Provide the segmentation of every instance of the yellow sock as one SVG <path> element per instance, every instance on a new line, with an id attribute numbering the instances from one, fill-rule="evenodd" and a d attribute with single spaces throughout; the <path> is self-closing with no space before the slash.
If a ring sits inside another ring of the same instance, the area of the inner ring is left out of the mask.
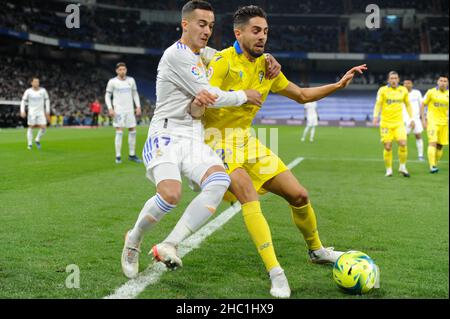
<path id="1" fill-rule="evenodd" d="M 385 165 L 386 169 L 391 169 L 392 167 L 392 150 L 388 151 L 385 149 L 383 154 L 384 158 Z"/>
<path id="2" fill-rule="evenodd" d="M 259 201 L 253 201 L 242 205 L 243 217 L 248 231 L 262 259 L 266 269 L 268 271 L 277 266 L 279 266 L 279 263 L 276 257 L 273 245 L 269 226 L 265 218 L 262 213 Z"/>
<path id="3" fill-rule="evenodd" d="M 400 146 L 399 144 L 398 152 L 399 160 L 400 164 L 406 164 L 407 160 L 407 146 Z"/>
<path id="4" fill-rule="evenodd" d="M 436 166 L 442 157 L 443 155 L 443 149 L 437 149 L 436 147 Z"/>
<path id="5" fill-rule="evenodd" d="M 428 146 L 428 159 L 430 167 L 434 167 L 436 166 L 437 148 L 433 146 Z"/>
<path id="6" fill-rule="evenodd" d="M 317 223 L 315 214 L 313 209 L 310 203 L 306 205 L 301 207 L 297 207 L 291 206 L 292 217 L 297 227 L 303 235 L 304 238 L 310 250 L 316 250 L 321 248 L 322 244 L 320 240 L 317 228 Z"/>

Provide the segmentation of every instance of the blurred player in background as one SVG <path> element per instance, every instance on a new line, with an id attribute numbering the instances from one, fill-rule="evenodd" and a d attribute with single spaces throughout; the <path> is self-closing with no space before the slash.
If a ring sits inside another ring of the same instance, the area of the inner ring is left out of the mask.
<path id="1" fill-rule="evenodd" d="M 306 118 L 307 123 L 301 139 L 302 142 L 304 142 L 307 136 L 309 130 L 311 130 L 310 137 L 310 142 L 314 141 L 315 130 L 317 125 L 318 125 L 318 121 L 317 102 L 313 102 L 305 103 L 304 108 L 305 108 Z"/>
<path id="2" fill-rule="evenodd" d="M 423 127 L 427 129 L 428 141 L 428 158 L 430 169 L 430 173 L 437 173 L 439 170 L 437 165 L 443 154 L 443 146 L 448 145 L 448 119 L 449 101 L 448 76 L 440 76 L 437 83 L 437 87 L 428 90 L 421 106 L 421 115 L 423 123 Z M 426 106 L 428 109 L 426 119 L 424 112 Z"/>
<path id="3" fill-rule="evenodd" d="M 144 235 L 149 231 L 168 213 L 175 208 L 181 198 L 182 186 L 182 175 L 186 177 L 195 188 L 201 191 L 190 203 L 166 241 L 153 247 L 152 252 L 156 260 L 164 262 L 169 268 L 183 265 L 172 242 L 180 242 L 201 227 L 215 212 L 229 186 L 230 180 L 218 155 L 204 142 L 203 127 L 200 119 L 195 118 L 196 111 L 190 112 L 191 103 L 201 91 L 211 92 L 218 101 L 204 100 L 200 97 L 198 103 L 204 104 L 210 101 L 214 103 L 213 107 L 233 105 L 241 105 L 247 102 L 253 104 L 261 105 L 261 95 L 255 90 L 238 90 L 230 92 L 211 87 L 208 82 L 206 69 L 201 59 L 200 52 L 206 45 L 211 35 L 214 24 L 214 14 L 211 5 L 204 1 L 188 1 L 182 9 L 182 38 L 165 50 L 158 66 L 158 73 L 156 87 L 157 96 L 156 109 L 149 128 L 147 140 L 143 152 L 143 156 L 148 178 L 156 185 L 156 194 L 146 202 L 138 217 L 134 227 L 127 233 L 122 254 L 122 270 L 127 277 L 134 278 L 138 273 L 140 246 Z"/>
<path id="4" fill-rule="evenodd" d="M 40 128 L 35 139 L 36 148 L 41 149 L 41 145 L 40 141 L 46 130 L 47 123 L 50 122 L 50 103 L 49 96 L 45 88 L 40 87 L 40 78 L 34 77 L 31 82 L 31 88 L 27 89 L 23 95 L 20 107 L 20 114 L 22 118 L 27 117 L 27 122 L 28 126 L 27 133 L 27 146 L 30 151 L 32 149 L 33 135 L 32 128 Z M 26 114 L 25 108 L 26 104 L 28 107 L 28 111 Z"/>
<path id="5" fill-rule="evenodd" d="M 403 117 L 406 129 L 408 135 L 414 133 L 416 140 L 416 145 L 418 153 L 418 157 L 419 161 L 424 161 L 424 143 L 422 137 L 423 128 L 421 119 L 420 118 L 420 114 L 421 104 L 423 100 L 422 93 L 418 90 L 413 88 L 414 86 L 413 80 L 409 79 L 405 79 L 403 82 L 404 87 L 408 90 L 409 94 L 409 100 L 411 105 L 412 119 L 409 116 L 405 106 L 403 109 Z M 409 124 L 412 120 L 414 123 L 414 129 Z"/>
<path id="6" fill-rule="evenodd" d="M 101 105 L 98 99 L 94 99 L 96 100 L 90 105 L 90 110 L 92 114 L 92 121 L 91 126 L 95 126 L 98 127 L 98 123 L 99 115 L 101 112 Z"/>
<path id="7" fill-rule="evenodd" d="M 203 119 L 208 143 L 222 158 L 231 180 L 230 191 L 234 194 L 228 194 L 227 199 L 235 201 L 237 199 L 242 205 L 243 218 L 248 231 L 265 265 L 271 281 L 270 293 L 275 297 L 288 298 L 291 292 L 287 279 L 276 257 L 269 226 L 262 212 L 257 191 L 265 192 L 269 191 L 282 197 L 289 203 L 294 222 L 303 235 L 308 247 L 310 260 L 315 263 L 333 263 L 342 253 L 323 247 L 318 234 L 316 218 L 306 190 L 281 160 L 269 149 L 249 133 L 253 119 L 260 108 L 259 104 L 249 103 L 242 108 L 232 107 L 217 109 L 207 108 Z M 247 6 L 239 9 L 234 16 L 234 30 L 237 40 L 233 46 L 217 53 L 209 65 L 210 84 L 226 91 L 232 91 L 246 89 L 256 89 L 261 93 L 264 102 L 270 91 L 283 95 L 302 104 L 320 99 L 348 85 L 356 72 L 362 73 L 366 66 L 354 67 L 337 83 L 315 88 L 302 89 L 291 82 L 280 72 L 273 80 L 266 77 L 264 50 L 268 35 L 268 26 L 265 12 L 257 6 Z"/>
<path id="8" fill-rule="evenodd" d="M 135 114 L 140 117 L 141 113 L 141 106 L 136 84 L 134 78 L 127 76 L 127 68 L 125 63 L 120 62 L 116 66 L 117 77 L 110 79 L 107 85 L 105 97 L 105 101 L 110 115 L 113 119 L 113 125 L 116 129 L 115 143 L 116 163 L 118 164 L 122 163 L 121 158 L 121 154 L 123 131 L 124 128 L 128 128 L 129 160 L 139 163 L 142 162 L 135 153 L 136 141 L 136 121 Z M 136 111 L 134 111 L 134 104 L 136 107 Z"/>
<path id="9" fill-rule="evenodd" d="M 399 146 L 398 151 L 399 160 L 400 164 L 399 171 L 404 177 L 411 177 L 406 168 L 407 156 L 407 135 L 403 115 L 403 107 L 405 104 L 410 121 L 406 126 L 414 130 L 414 124 L 409 97 L 409 93 L 407 89 L 399 84 L 400 79 L 397 71 L 391 71 L 388 75 L 388 84 L 382 87 L 378 90 L 376 103 L 374 108 L 373 117 L 373 122 L 374 126 L 380 125 L 381 142 L 384 144 L 384 159 L 386 171 L 385 177 L 392 177 L 392 145 L 393 141 L 397 141 Z M 381 122 L 379 122 L 379 115 L 381 111 Z"/>

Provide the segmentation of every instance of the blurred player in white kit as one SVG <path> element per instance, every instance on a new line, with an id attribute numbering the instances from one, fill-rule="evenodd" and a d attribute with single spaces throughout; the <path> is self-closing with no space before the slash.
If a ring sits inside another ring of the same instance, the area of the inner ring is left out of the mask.
<path id="1" fill-rule="evenodd" d="M 420 91 L 413 88 L 415 83 L 410 79 L 405 79 L 403 84 L 407 89 L 409 93 L 409 100 L 411 104 L 412 112 L 412 118 L 411 120 L 404 106 L 403 109 L 403 116 L 406 129 L 408 135 L 412 133 L 415 135 L 419 161 L 424 161 L 424 145 L 422 137 L 423 127 L 422 122 L 420 118 L 420 108 L 423 101 L 423 97 Z M 412 129 L 410 124 L 412 119 L 414 123 L 414 128 Z"/>
<path id="2" fill-rule="evenodd" d="M 225 170 L 222 161 L 214 151 L 204 143 L 204 129 L 199 117 L 204 113 L 204 107 L 239 106 L 247 102 L 258 105 L 262 103 L 260 92 L 253 90 L 227 92 L 209 86 L 207 72 L 200 55 L 202 49 L 206 46 L 214 25 L 214 13 L 209 2 L 193 0 L 186 3 L 182 11 L 182 38 L 165 51 L 159 63 L 156 88 L 157 98 L 156 109 L 151 122 L 143 152 L 143 158 L 147 172 L 146 176 L 156 185 L 156 194 L 146 202 L 139 215 L 134 228 L 127 232 L 121 260 L 123 273 L 130 279 L 138 275 L 140 246 L 144 235 L 149 230 L 177 205 L 181 197 L 181 175 L 185 176 L 190 181 L 190 185 L 201 191 L 190 203 L 174 229 L 164 241 L 151 249 L 155 259 L 163 262 L 170 268 L 183 265 L 177 253 L 176 245 L 201 227 L 215 212 L 230 184 L 230 179 Z"/>
<path id="3" fill-rule="evenodd" d="M 105 97 L 105 101 L 108 108 L 109 113 L 113 118 L 113 125 L 116 129 L 115 142 L 116 163 L 119 164 L 122 162 L 121 157 L 122 139 L 123 135 L 123 129 L 128 128 L 129 160 L 139 163 L 142 162 L 135 153 L 136 143 L 136 121 L 135 114 L 140 117 L 141 113 L 141 106 L 135 80 L 131 77 L 127 76 L 127 68 L 125 64 L 121 62 L 116 65 L 117 77 L 110 79 L 107 85 Z M 136 111 L 134 111 L 134 105 L 136 105 Z M 111 96 L 113 99 L 111 102 Z"/>
<path id="4" fill-rule="evenodd" d="M 304 105 L 307 121 L 307 123 L 301 139 L 302 142 L 304 142 L 307 136 L 309 130 L 311 130 L 310 137 L 310 142 L 314 142 L 315 129 L 318 124 L 317 102 L 309 102 L 311 103 L 307 103 Z"/>
<path id="5" fill-rule="evenodd" d="M 47 123 L 50 122 L 50 103 L 49 96 L 45 88 L 40 87 L 40 78 L 34 77 L 31 82 L 32 87 L 26 90 L 22 98 L 20 109 L 21 118 L 27 117 L 27 122 L 28 126 L 27 133 L 27 147 L 30 151 L 32 149 L 33 135 L 33 128 L 40 128 L 35 139 L 35 144 L 38 149 L 41 149 L 41 145 L 40 141 L 46 130 Z M 28 107 L 28 111 L 26 114 L 25 108 L 26 104 Z"/>

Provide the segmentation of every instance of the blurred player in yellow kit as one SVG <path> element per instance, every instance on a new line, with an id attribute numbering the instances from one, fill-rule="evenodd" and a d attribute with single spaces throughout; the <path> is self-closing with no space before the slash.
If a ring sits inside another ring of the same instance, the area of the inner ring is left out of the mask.
<path id="1" fill-rule="evenodd" d="M 428 90 L 425 99 L 422 104 L 421 109 L 421 117 L 423 122 L 423 126 L 427 129 L 428 141 L 428 159 L 430 167 L 430 173 L 437 173 L 439 170 L 437 166 L 438 162 L 443 154 L 443 146 L 448 145 L 448 117 L 449 103 L 448 76 L 442 76 L 438 78 L 437 87 Z M 424 109 L 426 105 L 428 108 L 427 117 L 424 116 Z"/>
<path id="2" fill-rule="evenodd" d="M 374 108 L 373 119 L 373 124 L 378 127 L 379 121 L 379 115 L 381 110 L 381 118 L 380 127 L 381 141 L 384 145 L 384 159 L 387 177 L 392 177 L 392 145 L 393 141 L 397 141 L 399 146 L 398 151 L 399 160 L 400 164 L 399 171 L 404 177 L 411 177 L 406 168 L 407 154 L 407 134 L 403 116 L 403 106 L 405 105 L 409 118 L 412 119 L 412 111 L 409 99 L 409 93 L 407 89 L 399 84 L 400 79 L 397 72 L 391 71 L 388 76 L 388 84 L 382 87 L 378 90 L 376 103 Z M 414 129 L 414 121 L 410 120 L 409 126 Z"/>
<path id="3" fill-rule="evenodd" d="M 221 156 L 232 182 L 229 190 L 234 195 L 228 194 L 224 197 L 229 200 L 238 200 L 242 205 L 244 221 L 269 274 L 272 284 L 270 292 L 274 297 L 285 298 L 290 296 L 290 288 L 286 277 L 276 257 L 269 227 L 261 209 L 257 191 L 263 193 L 268 191 L 283 197 L 289 204 L 294 222 L 303 235 L 309 249 L 309 255 L 313 263 L 334 263 L 342 253 L 322 246 L 317 229 L 316 217 L 306 190 L 281 160 L 255 137 L 250 136 L 251 123 L 261 106 L 247 104 L 240 107 L 228 107 L 220 110 L 206 109 L 203 120 L 206 131 L 205 141 Z M 265 12 L 257 6 L 247 6 L 239 9 L 234 15 L 234 31 L 237 39 L 234 46 L 217 53 L 210 63 L 208 69 L 211 85 L 226 91 L 246 89 L 255 89 L 261 93 L 263 102 L 271 91 L 285 96 L 302 104 L 321 99 L 348 85 L 356 72 L 362 73 L 366 69 L 365 65 L 353 68 L 337 83 L 315 88 L 303 89 L 292 83 L 281 73 L 273 79 L 267 79 L 265 75 L 266 60 L 263 54 L 268 35 L 268 26 Z M 205 106 L 196 99 L 193 104 L 197 106 Z"/>

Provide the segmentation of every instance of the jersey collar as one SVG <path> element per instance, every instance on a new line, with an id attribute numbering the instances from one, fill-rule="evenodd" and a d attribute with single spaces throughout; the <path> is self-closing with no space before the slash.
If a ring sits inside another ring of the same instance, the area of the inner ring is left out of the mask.
<path id="1" fill-rule="evenodd" d="M 243 53 L 243 52 L 240 46 L 238 41 L 237 40 L 235 41 L 233 46 L 237 54 L 239 54 L 239 55 Z"/>

